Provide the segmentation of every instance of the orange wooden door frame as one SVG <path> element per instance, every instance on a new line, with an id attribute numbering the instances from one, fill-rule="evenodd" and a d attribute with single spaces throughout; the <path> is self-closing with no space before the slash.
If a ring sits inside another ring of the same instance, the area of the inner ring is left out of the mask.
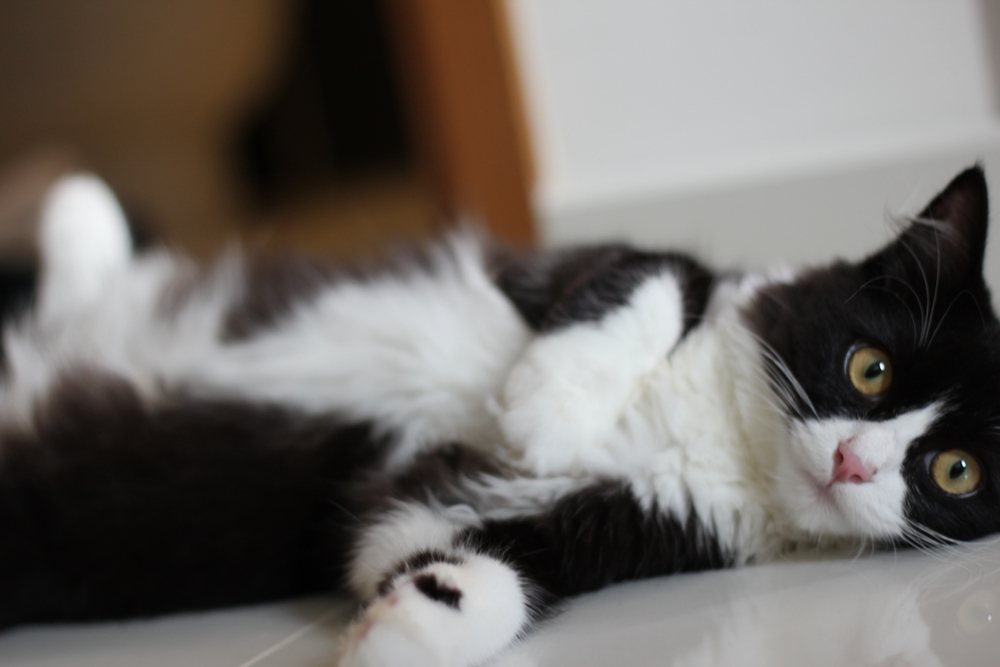
<path id="1" fill-rule="evenodd" d="M 470 216 L 481 221 L 498 238 L 522 247 L 532 244 L 536 238 L 531 201 L 534 172 L 529 138 L 504 0 L 384 0 L 396 48 L 416 151 L 444 215 L 449 217 Z"/>

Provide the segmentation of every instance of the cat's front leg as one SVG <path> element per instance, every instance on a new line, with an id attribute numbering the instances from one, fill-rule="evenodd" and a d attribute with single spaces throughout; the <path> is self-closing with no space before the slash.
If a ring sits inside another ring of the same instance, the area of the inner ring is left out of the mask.
<path id="1" fill-rule="evenodd" d="M 462 667 L 480 664 L 497 655 L 513 642 L 525 625 L 528 615 L 524 589 L 516 573 L 506 564 L 492 557 L 471 553 L 453 555 L 426 553 L 415 555 L 416 561 L 425 558 L 431 561 L 404 570 L 387 581 L 380 594 L 368 606 L 359 620 L 351 625 L 343 641 L 339 666 L 346 667 Z"/>
<path id="2" fill-rule="evenodd" d="M 470 525 L 469 517 L 456 510 L 433 509 L 417 502 L 398 506 L 362 533 L 351 567 L 351 587 L 370 600 L 359 618 L 348 628 L 341 645 L 338 667 L 463 667 L 482 664 L 502 652 L 524 629 L 530 617 L 528 588 L 516 571 L 506 562 L 461 544 L 460 536 Z"/>
<path id="3" fill-rule="evenodd" d="M 510 373 L 501 398 L 500 424 L 509 443 L 522 454 L 528 466 L 542 475 L 577 472 L 581 470 L 608 469 L 610 455 L 602 446 L 643 377 L 666 358 L 683 333 L 685 322 L 685 295 L 674 267 L 667 264 L 641 278 L 619 305 L 607 304 L 608 310 L 600 316 L 564 325 L 550 332 L 544 332 L 530 345 Z M 592 303 L 581 294 L 581 308 Z M 595 291 L 594 301 L 603 295 Z"/>

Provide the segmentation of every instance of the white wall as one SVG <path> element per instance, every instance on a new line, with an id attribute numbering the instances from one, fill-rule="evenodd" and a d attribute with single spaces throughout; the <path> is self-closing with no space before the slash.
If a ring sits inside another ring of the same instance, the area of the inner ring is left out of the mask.
<path id="1" fill-rule="evenodd" d="M 755 266 L 774 261 L 801 262 L 839 255 L 858 256 L 887 238 L 886 214 L 913 213 L 958 170 L 981 157 L 1000 192 L 1000 129 L 990 37 L 1000 38 L 986 11 L 974 0 L 841 0 L 827 3 L 760 0 L 754 2 L 614 0 L 508 0 L 538 163 L 535 203 L 544 240 L 551 245 L 613 237 L 649 245 L 679 245 L 717 262 Z M 1000 287 L 1000 265 L 990 259 L 993 284 Z"/>

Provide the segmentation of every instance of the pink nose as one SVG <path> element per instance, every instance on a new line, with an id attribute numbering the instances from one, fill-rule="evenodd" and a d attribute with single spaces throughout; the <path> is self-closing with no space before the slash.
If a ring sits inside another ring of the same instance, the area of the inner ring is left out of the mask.
<path id="1" fill-rule="evenodd" d="M 840 443 L 834 457 L 834 467 L 832 483 L 842 482 L 859 483 L 869 482 L 875 471 L 868 469 L 846 443 Z"/>

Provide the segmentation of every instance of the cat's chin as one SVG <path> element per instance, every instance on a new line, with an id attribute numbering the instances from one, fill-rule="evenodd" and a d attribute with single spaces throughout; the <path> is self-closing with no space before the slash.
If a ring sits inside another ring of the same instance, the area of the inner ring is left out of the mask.
<path id="1" fill-rule="evenodd" d="M 794 492 L 784 494 L 784 504 L 788 513 L 797 529 L 816 536 L 845 537 L 878 540 L 890 539 L 898 536 L 903 528 L 902 509 L 902 498 L 905 493 L 905 488 L 900 477 L 898 485 L 891 478 L 866 484 L 834 483 L 819 481 L 804 470 L 798 469 L 799 479 Z"/>
<path id="2" fill-rule="evenodd" d="M 900 473 L 888 471 L 863 484 L 831 482 L 829 478 L 824 478 L 789 454 L 779 462 L 777 473 L 777 485 L 780 501 L 790 522 L 799 530 L 811 535 L 879 540 L 892 539 L 900 534 L 904 527 L 903 504 L 907 489 Z"/>
<path id="3" fill-rule="evenodd" d="M 905 412 L 887 420 L 875 421 L 843 416 L 832 416 L 791 420 L 788 435 L 776 465 L 776 491 L 792 525 L 812 535 L 830 535 L 875 540 L 893 539 L 901 535 L 906 524 L 904 505 L 908 490 L 901 469 L 910 444 L 926 433 L 941 412 L 940 404 L 932 403 L 923 407 Z M 864 479 L 848 474 L 838 475 L 835 471 L 838 453 L 846 447 L 857 451 L 858 465 L 867 468 Z"/>

